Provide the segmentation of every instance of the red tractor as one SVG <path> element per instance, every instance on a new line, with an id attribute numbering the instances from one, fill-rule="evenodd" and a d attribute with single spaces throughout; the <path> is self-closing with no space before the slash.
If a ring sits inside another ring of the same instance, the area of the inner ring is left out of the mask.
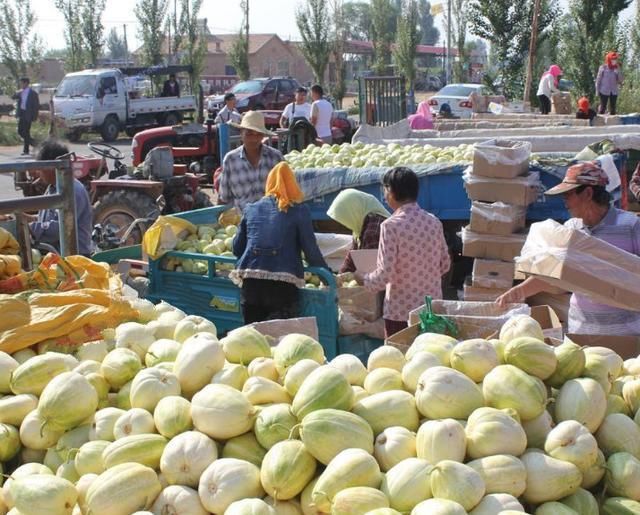
<path id="1" fill-rule="evenodd" d="M 161 214 L 169 214 L 211 206 L 211 199 L 200 187 L 201 177 L 187 172 L 187 165 L 173 164 L 171 175 L 156 176 L 139 168 L 130 171 L 122 162 L 124 157 L 120 150 L 106 143 L 92 142 L 88 144 L 91 151 L 101 157 L 85 156 L 74 156 L 74 176 L 85 185 L 89 193 L 93 207 L 94 238 L 99 247 L 103 249 L 140 243 L 145 230 Z M 44 187 L 35 176 L 24 173 L 17 173 L 15 179 L 16 187 L 22 189 L 25 196 L 44 194 Z M 107 164 L 108 159 L 113 160 L 113 168 L 109 170 Z"/>

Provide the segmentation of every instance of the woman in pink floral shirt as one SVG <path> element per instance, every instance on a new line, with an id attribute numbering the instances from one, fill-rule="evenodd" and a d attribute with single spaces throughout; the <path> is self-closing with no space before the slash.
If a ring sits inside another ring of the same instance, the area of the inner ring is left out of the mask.
<path id="1" fill-rule="evenodd" d="M 416 202 L 418 194 L 418 178 L 412 170 L 404 167 L 397 167 L 388 171 L 383 178 L 384 194 L 386 202 L 394 211 L 391 217 L 382 223 L 376 270 L 363 276 L 359 274 L 355 274 L 368 290 L 375 291 L 386 290 L 383 315 L 385 324 L 385 336 L 389 336 L 407 327 L 407 321 L 410 311 L 424 304 L 424 299 L 427 294 L 436 299 L 442 298 L 442 275 L 448 271 L 450 266 L 450 258 L 441 223 L 435 216 L 420 208 Z"/>

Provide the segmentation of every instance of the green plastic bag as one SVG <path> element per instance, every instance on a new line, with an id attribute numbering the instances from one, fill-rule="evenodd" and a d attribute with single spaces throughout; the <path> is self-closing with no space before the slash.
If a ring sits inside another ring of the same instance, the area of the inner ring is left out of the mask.
<path id="1" fill-rule="evenodd" d="M 432 309 L 432 298 L 429 296 L 425 296 L 425 309 L 420 312 L 420 333 L 430 333 L 445 334 L 454 338 L 458 338 L 458 330 L 455 324 L 447 318 L 434 313 Z"/>

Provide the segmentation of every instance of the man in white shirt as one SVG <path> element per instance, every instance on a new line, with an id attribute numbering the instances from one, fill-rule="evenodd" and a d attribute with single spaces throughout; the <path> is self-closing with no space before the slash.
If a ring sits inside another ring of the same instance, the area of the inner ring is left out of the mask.
<path id="1" fill-rule="evenodd" d="M 333 116 L 333 108 L 330 102 L 323 98 L 323 88 L 317 84 L 311 87 L 311 94 L 313 101 L 311 108 L 311 122 L 315 128 L 319 139 L 328 144 L 332 144 L 332 138 L 331 127 Z"/>
<path id="2" fill-rule="evenodd" d="M 279 124 L 283 128 L 289 127 L 292 125 L 294 118 L 305 118 L 310 121 L 311 115 L 311 104 L 306 102 L 307 93 L 307 89 L 303 87 L 299 87 L 296 91 L 294 101 L 286 106 L 281 116 Z"/>
<path id="3" fill-rule="evenodd" d="M 224 97 L 225 106 L 219 112 L 214 121 L 214 123 L 218 124 L 227 123 L 240 123 L 242 117 L 240 113 L 236 110 L 236 96 L 232 93 L 227 93 Z"/>

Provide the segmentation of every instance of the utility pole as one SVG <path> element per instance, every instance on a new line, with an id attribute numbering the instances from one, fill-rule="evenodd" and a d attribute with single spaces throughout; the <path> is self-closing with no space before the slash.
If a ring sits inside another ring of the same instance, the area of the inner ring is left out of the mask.
<path id="1" fill-rule="evenodd" d="M 127 36 L 126 24 L 123 24 L 124 41 L 125 53 L 125 67 L 128 67 L 129 63 L 128 47 Z"/>
<path id="2" fill-rule="evenodd" d="M 527 66 L 527 70 L 523 101 L 527 104 L 530 100 L 531 92 L 531 85 L 533 78 L 533 70 L 535 62 L 535 54 L 537 46 L 538 24 L 538 19 L 540 14 L 541 4 L 541 0 L 535 0 L 533 9 L 532 30 L 530 40 L 529 52 Z"/>
<path id="3" fill-rule="evenodd" d="M 451 69 L 452 71 L 451 62 L 451 29 L 452 7 L 452 0 L 447 0 L 447 10 L 448 8 L 447 17 L 447 60 L 446 79 L 447 85 L 451 80 Z"/>

